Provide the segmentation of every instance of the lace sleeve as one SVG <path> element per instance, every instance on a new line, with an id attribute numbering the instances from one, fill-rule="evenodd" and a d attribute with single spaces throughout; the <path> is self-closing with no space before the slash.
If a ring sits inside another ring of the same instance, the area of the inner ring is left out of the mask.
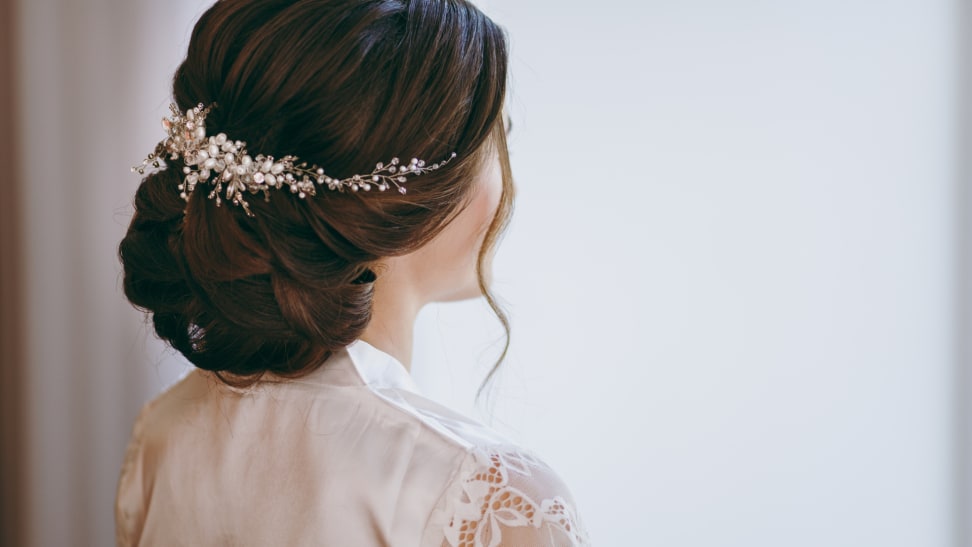
<path id="1" fill-rule="evenodd" d="M 570 492 L 554 471 L 538 458 L 520 449 L 490 447 L 471 450 L 452 482 L 443 495 L 436 513 L 430 521 L 429 535 L 434 539 L 426 544 L 444 547 L 508 547 L 519 546 L 546 547 L 572 547 L 589 546 L 590 542 L 577 514 Z"/>

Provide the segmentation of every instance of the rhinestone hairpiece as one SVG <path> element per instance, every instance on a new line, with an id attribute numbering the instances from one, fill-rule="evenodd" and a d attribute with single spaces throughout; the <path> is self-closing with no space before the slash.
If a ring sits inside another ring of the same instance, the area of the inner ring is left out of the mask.
<path id="1" fill-rule="evenodd" d="M 302 162 L 296 156 L 288 155 L 278 159 L 260 154 L 251 157 L 247 152 L 245 142 L 228 138 L 226 134 L 206 135 L 205 118 L 216 104 L 205 106 L 201 103 L 183 114 L 175 104 L 169 105 L 173 116 L 162 119 L 162 127 L 169 134 L 140 165 L 133 167 L 132 171 L 142 175 L 149 166 L 157 168 L 167 158 L 174 160 L 184 158 L 184 181 L 177 186 L 181 197 L 187 202 L 199 183 L 212 185 L 208 198 L 221 205 L 225 186 L 225 199 L 243 208 L 248 216 L 254 217 L 244 196 L 245 192 L 252 194 L 263 193 L 265 201 L 269 201 L 270 190 L 288 187 L 291 193 L 303 198 L 316 195 L 316 187 L 321 186 L 333 191 L 369 191 L 374 188 L 384 192 L 393 186 L 404 195 L 407 176 L 424 174 L 438 169 L 456 157 L 455 151 L 444 161 L 427 166 L 425 161 L 414 158 L 407 164 L 394 157 L 387 163 L 378 163 L 370 174 L 359 174 L 340 179 L 328 176 L 322 167 Z"/>

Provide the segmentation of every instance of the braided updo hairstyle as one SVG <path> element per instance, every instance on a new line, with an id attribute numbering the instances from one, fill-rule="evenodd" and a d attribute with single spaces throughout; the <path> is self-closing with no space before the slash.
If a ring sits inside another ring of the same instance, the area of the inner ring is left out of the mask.
<path id="1" fill-rule="evenodd" d="M 407 192 L 335 192 L 324 189 L 302 200 L 279 190 L 268 200 L 250 199 L 251 219 L 237 206 L 218 207 L 205 190 L 192 193 L 187 204 L 179 195 L 183 163 L 174 159 L 142 180 L 135 197 L 135 214 L 119 249 L 127 299 L 151 314 L 156 333 L 196 365 L 235 385 L 249 385 L 267 372 L 297 378 L 321 366 L 328 356 L 359 338 L 370 320 L 376 260 L 414 251 L 438 234 L 465 206 L 488 153 L 498 150 L 503 173 L 503 196 L 479 254 L 479 287 L 509 334 L 506 318 L 493 301 L 484 280 L 483 264 L 508 220 L 512 204 L 512 183 L 502 115 L 506 89 L 508 55 L 505 32 L 466 0 L 220 0 L 201 16 L 193 31 L 187 55 L 173 77 L 173 97 L 182 112 L 200 103 L 218 105 L 207 117 L 207 131 L 247 142 L 249 150 L 278 157 L 290 154 L 323 167 L 335 178 L 368 171 L 378 162 L 396 156 L 440 161 L 455 151 L 458 157 L 440 170 L 410 179 Z"/>

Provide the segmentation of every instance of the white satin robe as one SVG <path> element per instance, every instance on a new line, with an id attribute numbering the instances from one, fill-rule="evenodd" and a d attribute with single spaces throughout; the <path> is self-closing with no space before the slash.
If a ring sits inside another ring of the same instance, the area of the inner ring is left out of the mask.
<path id="1" fill-rule="evenodd" d="M 205 371 L 196 370 L 144 407 L 136 421 L 119 480 L 116 503 L 117 543 L 121 546 L 371 546 L 418 547 L 575 546 L 590 545 L 568 489 L 549 466 L 485 426 L 422 397 L 404 366 L 387 354 L 359 340 L 310 375 L 297 380 L 271 379 L 246 390 L 230 388 Z"/>

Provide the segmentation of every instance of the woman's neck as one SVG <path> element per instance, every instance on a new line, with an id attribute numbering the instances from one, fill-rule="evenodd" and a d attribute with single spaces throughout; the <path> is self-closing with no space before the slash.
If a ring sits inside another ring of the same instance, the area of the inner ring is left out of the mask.
<path id="1" fill-rule="evenodd" d="M 371 319 L 360 339 L 395 358 L 409 370 L 411 366 L 415 320 L 424 303 L 418 296 L 418 292 L 409 282 L 409 276 L 405 275 L 404 268 L 396 267 L 396 262 L 393 258 L 381 267 L 375 284 Z"/>

